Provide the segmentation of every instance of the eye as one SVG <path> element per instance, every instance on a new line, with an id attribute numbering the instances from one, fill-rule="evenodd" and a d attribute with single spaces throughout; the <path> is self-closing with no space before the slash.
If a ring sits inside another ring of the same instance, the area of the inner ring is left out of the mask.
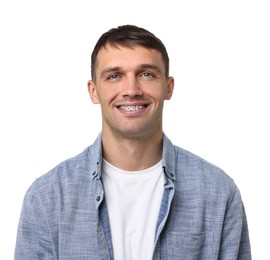
<path id="1" fill-rule="evenodd" d="M 140 75 L 143 77 L 148 77 L 146 78 L 153 77 L 155 76 L 151 73 L 149 72 L 144 72 Z"/>
<path id="2" fill-rule="evenodd" d="M 107 79 L 108 80 L 114 80 L 119 78 L 120 76 L 117 74 L 112 74 L 108 76 Z"/>

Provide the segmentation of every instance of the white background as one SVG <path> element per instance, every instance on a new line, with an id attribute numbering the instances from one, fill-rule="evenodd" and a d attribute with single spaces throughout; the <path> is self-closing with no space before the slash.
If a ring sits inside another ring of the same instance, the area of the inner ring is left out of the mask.
<path id="1" fill-rule="evenodd" d="M 164 131 L 174 143 L 202 157 L 224 169 L 236 182 L 242 194 L 248 218 L 253 255 L 253 260 L 270 259 L 269 242 L 269 225 L 270 215 L 269 208 L 270 190 L 268 178 L 270 171 L 269 161 L 270 133 L 269 121 L 270 105 L 269 99 L 270 75 L 270 8 L 267 0 L 239 1 L 208 1 L 126 1 L 122 0 L 108 1 L 63 1 L 13 0 L 0 2 L 0 161 L 0 260 L 13 259 L 17 227 L 23 198 L 27 189 L 36 178 L 45 173 L 61 161 L 80 152 L 93 141 L 101 129 L 99 106 L 91 103 L 87 91 L 87 82 L 90 76 L 90 56 L 95 42 L 102 33 L 113 27 L 123 24 L 133 24 L 144 27 L 158 36 L 166 44 L 171 62 L 171 75 L 175 77 L 176 86 L 172 100 L 165 103 L 164 120 Z"/>

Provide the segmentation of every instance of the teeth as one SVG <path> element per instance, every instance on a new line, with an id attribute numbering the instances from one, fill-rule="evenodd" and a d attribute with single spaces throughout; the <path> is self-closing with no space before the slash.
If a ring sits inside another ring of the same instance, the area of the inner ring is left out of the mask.
<path id="1" fill-rule="evenodd" d="M 144 109 L 144 106 L 140 105 L 141 106 L 120 106 L 119 110 L 120 109 L 121 110 L 130 111 L 134 111 Z"/>

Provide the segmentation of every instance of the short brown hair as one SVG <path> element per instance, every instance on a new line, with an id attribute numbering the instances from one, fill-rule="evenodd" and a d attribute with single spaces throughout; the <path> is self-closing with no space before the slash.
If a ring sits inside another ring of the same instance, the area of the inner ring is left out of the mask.
<path id="1" fill-rule="evenodd" d="M 113 28 L 101 35 L 94 48 L 91 57 L 91 76 L 94 81 L 95 79 L 95 74 L 97 58 L 98 53 L 102 47 L 104 47 L 108 44 L 115 47 L 119 46 L 123 46 L 132 47 L 136 45 L 139 45 L 150 49 L 154 49 L 160 52 L 165 66 L 165 73 L 168 78 L 169 74 L 169 59 L 167 51 L 164 45 L 159 38 L 158 38 L 152 33 L 143 28 L 138 27 L 133 25 L 123 25 L 116 28 Z"/>

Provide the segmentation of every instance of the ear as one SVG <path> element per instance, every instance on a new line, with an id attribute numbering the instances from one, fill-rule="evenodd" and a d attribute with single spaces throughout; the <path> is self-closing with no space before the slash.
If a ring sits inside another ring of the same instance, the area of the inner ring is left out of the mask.
<path id="1" fill-rule="evenodd" d="M 100 103 L 99 100 L 97 93 L 96 87 L 95 83 L 91 80 L 89 80 L 88 83 L 88 92 L 92 101 L 94 104 L 98 104 Z"/>
<path id="2" fill-rule="evenodd" d="M 174 79 L 173 77 L 169 77 L 167 81 L 166 92 L 165 100 L 170 100 L 172 96 L 174 87 Z"/>

